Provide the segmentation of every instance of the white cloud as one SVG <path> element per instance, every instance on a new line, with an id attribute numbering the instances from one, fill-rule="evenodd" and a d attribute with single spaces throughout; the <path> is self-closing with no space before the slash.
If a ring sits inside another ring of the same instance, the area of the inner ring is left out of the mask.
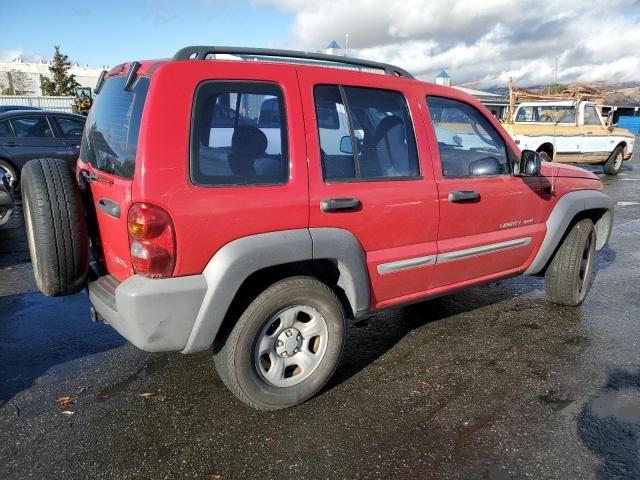
<path id="1" fill-rule="evenodd" d="M 5 62 L 9 62 L 13 61 L 18 58 L 20 58 L 26 62 L 38 62 L 44 58 L 39 55 L 37 55 L 27 52 L 20 48 L 16 49 L 6 50 L 0 50 L 0 61 Z"/>
<path id="2" fill-rule="evenodd" d="M 420 78 L 431 81 L 440 69 L 447 69 L 456 83 L 479 81 L 478 86 L 505 85 L 510 75 L 519 86 L 552 82 L 555 75 L 555 58 L 558 58 L 558 81 L 605 81 L 616 82 L 640 80 L 640 61 L 638 50 L 640 43 L 640 3 L 636 0 L 585 0 L 578 2 L 563 0 L 457 0 L 442 1 L 424 0 L 327 0 L 312 2 L 305 0 L 254 0 L 255 4 L 275 7 L 295 15 L 289 35 L 293 47 L 308 50 L 319 50 L 335 39 L 344 46 L 345 34 L 349 34 L 349 55 L 393 63 L 407 69 Z"/>

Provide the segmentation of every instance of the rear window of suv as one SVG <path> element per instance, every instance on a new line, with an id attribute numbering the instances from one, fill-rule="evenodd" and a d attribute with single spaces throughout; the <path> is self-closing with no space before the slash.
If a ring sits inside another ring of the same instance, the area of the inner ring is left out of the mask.
<path id="1" fill-rule="evenodd" d="M 106 80 L 92 108 L 84 130 L 80 158 L 85 162 L 91 163 L 93 167 L 103 172 L 126 178 L 133 178 L 136 158 L 138 138 L 143 109 L 149 85 L 149 79 L 145 77 L 139 77 L 128 91 L 124 89 L 126 77 L 122 76 Z"/>
<path id="2" fill-rule="evenodd" d="M 258 82 L 226 82 L 210 81 L 202 84 L 198 87 L 195 99 L 191 137 L 191 177 L 194 184 L 201 186 L 226 186 L 279 185 L 287 182 L 289 175 L 286 117 L 282 90 L 277 84 Z"/>

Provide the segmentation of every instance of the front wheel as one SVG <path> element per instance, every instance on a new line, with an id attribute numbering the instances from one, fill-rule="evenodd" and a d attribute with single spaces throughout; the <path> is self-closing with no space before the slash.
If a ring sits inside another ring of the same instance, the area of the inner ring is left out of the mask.
<path id="1" fill-rule="evenodd" d="M 603 170 L 606 175 L 617 175 L 621 169 L 623 162 L 624 150 L 622 146 L 618 146 L 611 154 L 607 161 L 603 165 Z"/>
<path id="2" fill-rule="evenodd" d="M 551 301 L 560 305 L 576 306 L 580 304 L 586 296 L 589 287 L 592 271 L 596 240 L 594 225 L 591 219 L 583 219 L 575 224 L 563 241 L 554 256 L 545 274 L 545 290 Z"/>
<path id="3" fill-rule="evenodd" d="M 300 404 L 318 392 L 332 375 L 340 359 L 345 339 L 345 316 L 341 303 L 333 291 L 325 284 L 311 277 L 293 277 L 276 283 L 265 290 L 249 305 L 214 356 L 215 366 L 225 385 L 244 403 L 259 410 L 276 410 Z"/>

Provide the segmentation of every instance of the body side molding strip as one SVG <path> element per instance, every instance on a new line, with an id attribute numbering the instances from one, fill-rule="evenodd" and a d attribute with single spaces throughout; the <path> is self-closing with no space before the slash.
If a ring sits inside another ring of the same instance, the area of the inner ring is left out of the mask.
<path id="1" fill-rule="evenodd" d="M 531 243 L 533 237 L 524 237 L 507 241 L 465 249 L 446 252 L 441 254 L 417 257 L 396 261 L 380 264 L 377 267 L 377 271 L 381 275 L 397 272 L 419 267 L 445 263 L 468 258 L 527 245 Z"/>
<path id="2" fill-rule="evenodd" d="M 382 275 L 386 274 L 420 267 L 435 264 L 437 256 L 435 255 L 430 255 L 428 256 L 418 257 L 386 263 L 377 265 L 377 272 Z"/>
<path id="3" fill-rule="evenodd" d="M 463 259 L 470 258 L 476 256 L 527 245 L 531 243 L 533 237 L 525 237 L 522 238 L 471 248 L 447 252 L 440 254 L 438 254 L 436 263 L 440 264 Z"/>

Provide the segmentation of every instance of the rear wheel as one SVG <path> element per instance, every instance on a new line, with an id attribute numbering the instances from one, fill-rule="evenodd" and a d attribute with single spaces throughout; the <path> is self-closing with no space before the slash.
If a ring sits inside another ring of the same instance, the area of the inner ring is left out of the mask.
<path id="1" fill-rule="evenodd" d="M 11 218 L 14 210 L 13 208 L 0 207 L 0 226 L 2 226 L 6 224 Z"/>
<path id="2" fill-rule="evenodd" d="M 345 337 L 345 320 L 342 306 L 335 294 L 327 285 L 311 277 L 293 277 L 276 283 L 268 288 L 255 299 L 242 315 L 214 356 L 215 365 L 223 382 L 241 401 L 254 408 L 262 410 L 276 410 L 299 404 L 316 394 L 330 378 L 340 359 Z"/>
<path id="3" fill-rule="evenodd" d="M 610 175 L 617 175 L 621 169 L 623 162 L 624 150 L 622 146 L 618 146 L 611 154 L 607 160 L 603 165 L 603 170 L 605 174 Z"/>
<path id="4" fill-rule="evenodd" d="M 546 151 L 542 150 L 538 150 L 538 154 L 539 153 L 542 160 L 543 161 L 548 162 L 552 162 L 552 159 Z"/>
<path id="5" fill-rule="evenodd" d="M 19 174 L 17 169 L 10 163 L 5 160 L 0 159 L 0 173 L 4 173 L 8 180 L 11 181 L 18 182 L 19 178 Z"/>
<path id="6" fill-rule="evenodd" d="M 47 296 L 58 296 L 74 293 L 82 289 L 85 285 L 88 272 L 88 233 L 81 195 L 73 174 L 64 161 L 59 159 L 36 159 L 28 162 L 24 167 L 22 173 L 22 191 L 25 225 L 34 274 L 38 288 Z"/>
<path id="7" fill-rule="evenodd" d="M 553 258 L 545 274 L 545 289 L 551 301 L 558 304 L 572 306 L 578 306 L 584 299 L 588 291 L 592 272 L 596 240 L 594 225 L 591 219 L 583 219 L 575 224 L 560 246 Z"/>

